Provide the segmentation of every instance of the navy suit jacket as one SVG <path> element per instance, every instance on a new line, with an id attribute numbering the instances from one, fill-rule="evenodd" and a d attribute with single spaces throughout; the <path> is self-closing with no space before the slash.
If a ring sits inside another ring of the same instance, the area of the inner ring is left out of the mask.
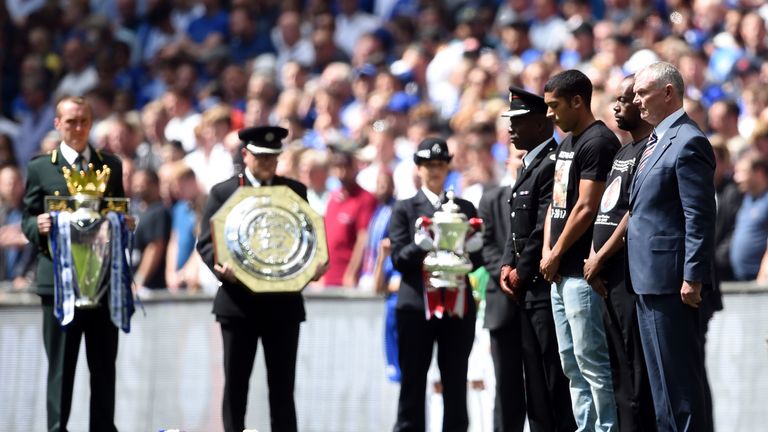
<path id="1" fill-rule="evenodd" d="M 636 175 L 630 197 L 630 217 L 627 235 L 628 262 L 632 287 L 637 294 L 678 294 L 684 280 L 701 282 L 707 284 L 711 281 L 711 266 L 714 248 L 716 209 L 713 177 L 715 165 L 714 155 L 710 143 L 695 123 L 685 114 L 670 127 L 661 139 L 642 172 Z"/>

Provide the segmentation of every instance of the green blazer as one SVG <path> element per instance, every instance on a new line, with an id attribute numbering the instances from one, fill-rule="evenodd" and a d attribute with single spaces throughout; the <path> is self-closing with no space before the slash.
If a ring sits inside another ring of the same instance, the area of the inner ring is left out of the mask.
<path id="1" fill-rule="evenodd" d="M 37 227 L 37 216 L 45 212 L 44 197 L 53 195 L 66 196 L 70 195 L 64 178 L 62 168 L 68 164 L 57 147 L 53 152 L 35 157 L 28 165 L 25 195 L 23 199 L 23 211 L 22 230 L 31 243 L 35 244 L 40 252 L 37 267 L 37 295 L 53 295 L 53 268 L 48 245 L 48 236 L 40 234 Z M 106 164 L 112 171 L 103 197 L 125 197 L 122 181 L 122 164 L 119 158 L 113 155 L 98 151 L 91 147 L 91 162 L 97 169 Z"/>

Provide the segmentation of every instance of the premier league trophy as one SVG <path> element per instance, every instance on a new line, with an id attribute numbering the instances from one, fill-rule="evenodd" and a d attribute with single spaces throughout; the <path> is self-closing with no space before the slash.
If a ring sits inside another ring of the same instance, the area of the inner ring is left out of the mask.
<path id="1" fill-rule="evenodd" d="M 472 218 L 468 220 L 454 201 L 455 196 L 454 191 L 450 190 L 445 194 L 448 199 L 434 215 L 431 219 L 423 216 L 416 220 L 416 229 L 425 231 L 432 239 L 433 250 L 428 252 L 423 262 L 425 288 L 424 292 L 427 318 L 435 317 L 440 319 L 446 312 L 455 316 L 463 317 L 465 306 L 466 275 L 471 272 L 473 265 L 469 258 L 465 242 L 476 233 L 482 233 L 483 227 L 483 221 L 479 218 Z"/>
<path id="2" fill-rule="evenodd" d="M 54 313 L 63 327 L 69 324 L 74 317 L 75 308 L 93 308 L 102 303 L 104 296 L 109 295 L 108 302 L 113 323 L 127 332 L 133 308 L 130 267 L 127 262 L 126 249 L 130 244 L 130 234 L 125 221 L 129 206 L 129 198 L 103 198 L 111 172 L 107 165 L 95 170 L 93 164 L 89 164 L 88 171 L 62 168 L 70 196 L 46 196 L 44 209 L 51 214 L 52 224 L 49 240 L 49 246 L 54 268 Z"/>

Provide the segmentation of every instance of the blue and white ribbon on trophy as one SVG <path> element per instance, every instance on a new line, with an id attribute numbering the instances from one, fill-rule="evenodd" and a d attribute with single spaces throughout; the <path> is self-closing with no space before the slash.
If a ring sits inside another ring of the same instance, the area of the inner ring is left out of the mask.
<path id="1" fill-rule="evenodd" d="M 127 333 L 130 332 L 130 319 L 135 310 L 131 288 L 132 277 L 131 268 L 127 261 L 126 246 L 132 246 L 130 240 L 132 233 L 127 228 L 124 215 L 116 212 L 108 212 L 107 217 L 111 232 L 111 257 L 110 300 L 109 304 L 111 319 L 114 325 Z"/>
<path id="2" fill-rule="evenodd" d="M 114 325 L 127 333 L 130 331 L 130 319 L 135 310 L 131 288 L 132 280 L 131 269 L 127 261 L 126 247 L 132 247 L 132 232 L 127 228 L 124 215 L 116 212 L 111 212 L 106 215 L 110 228 L 111 235 L 110 246 L 110 285 L 109 300 L 110 318 Z M 62 326 L 70 324 L 74 318 L 76 300 L 79 293 L 75 277 L 75 271 L 73 267 L 71 236 L 71 214 L 67 212 L 51 212 L 52 224 L 50 236 L 52 258 L 54 274 L 54 315 Z"/>
<path id="3" fill-rule="evenodd" d="M 54 278 L 54 315 L 63 327 L 68 325 L 74 318 L 77 294 L 74 279 L 71 239 L 70 212 L 51 212 L 52 223 L 50 235 Z"/>

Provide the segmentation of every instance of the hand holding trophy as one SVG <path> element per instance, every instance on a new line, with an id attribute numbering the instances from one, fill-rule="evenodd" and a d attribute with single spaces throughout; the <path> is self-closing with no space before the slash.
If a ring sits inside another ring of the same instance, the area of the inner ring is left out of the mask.
<path id="1" fill-rule="evenodd" d="M 483 221 L 479 218 L 467 219 L 454 201 L 456 195 L 450 189 L 446 194 L 448 200 L 431 219 L 423 216 L 417 219 L 414 241 L 421 248 L 428 251 L 424 261 L 426 313 L 428 317 L 442 318 L 445 313 L 459 317 L 463 317 L 466 284 L 465 277 L 472 269 L 473 265 L 467 254 L 477 252 L 482 246 Z"/>
<path id="2" fill-rule="evenodd" d="M 70 196 L 46 196 L 45 201 L 46 218 L 38 218 L 38 225 L 47 223 L 50 252 L 54 267 L 55 314 L 61 325 L 68 325 L 74 317 L 74 309 L 95 307 L 99 305 L 103 297 L 109 293 L 108 303 L 113 324 L 127 332 L 130 328 L 130 317 L 133 311 L 130 270 L 127 260 L 125 249 L 129 242 L 131 220 L 127 214 L 129 206 L 129 198 L 103 198 L 112 171 L 105 165 L 99 170 L 89 163 L 88 170 L 77 170 L 64 167 L 63 172 Z"/>

